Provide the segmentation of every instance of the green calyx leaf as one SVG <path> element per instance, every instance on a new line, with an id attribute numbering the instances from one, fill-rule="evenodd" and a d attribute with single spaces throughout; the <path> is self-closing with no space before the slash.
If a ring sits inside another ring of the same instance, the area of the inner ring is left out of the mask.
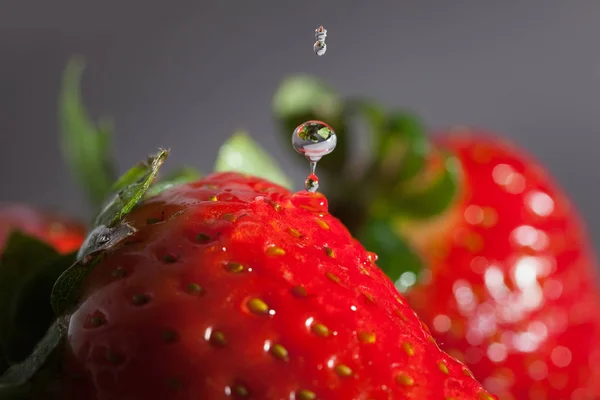
<path id="1" fill-rule="evenodd" d="M 362 244 L 371 251 L 375 252 L 379 256 L 377 264 L 396 285 L 397 288 L 402 291 L 406 290 L 411 282 L 415 283 L 414 279 L 422 268 L 422 262 L 420 258 L 408 245 L 404 240 L 396 235 L 391 224 L 391 219 L 369 219 L 361 228 L 358 237 Z"/>
<path id="2" fill-rule="evenodd" d="M 422 185 L 418 177 L 412 181 L 405 183 L 401 182 L 393 188 L 390 199 L 394 201 L 389 204 L 389 208 L 394 214 L 399 215 L 406 219 L 427 219 L 441 214 L 453 204 L 459 190 L 462 176 L 460 164 L 453 155 L 443 154 L 443 158 L 441 167 L 437 172 L 434 179 L 426 185 Z M 374 215 L 380 215 L 382 212 L 375 211 Z"/>
<path id="3" fill-rule="evenodd" d="M 104 204 L 102 210 L 96 218 L 94 225 L 112 227 L 122 220 L 125 215 L 130 212 L 135 205 L 139 202 L 155 180 L 159 170 L 163 164 L 168 155 L 168 150 L 160 150 L 157 154 L 138 164 L 121 176 L 113 186 L 111 190 L 112 194 Z"/>
<path id="4" fill-rule="evenodd" d="M 393 183 L 406 181 L 414 178 L 425 168 L 425 160 L 430 150 L 430 144 L 425 132 L 425 128 L 420 120 L 416 116 L 406 113 L 396 112 L 390 114 L 384 124 L 383 130 L 378 133 L 375 159 L 378 171 L 383 179 Z"/>
<path id="5" fill-rule="evenodd" d="M 59 122 L 62 141 L 62 151 L 65 159 L 88 198 L 92 206 L 98 207 L 110 191 L 112 184 L 116 178 L 111 156 L 111 146 L 112 124 L 106 119 L 95 125 L 89 118 L 81 97 L 80 85 L 85 64 L 83 58 L 75 56 L 69 60 L 63 75 L 59 104 Z"/>
<path id="6" fill-rule="evenodd" d="M 75 254 L 61 255 L 50 246 L 36 238 L 17 231 L 11 234 L 8 239 L 0 261 L 0 347 L 4 358 L 8 364 L 13 364 L 24 360 L 32 351 L 37 343 L 44 335 L 55 317 L 49 301 L 52 288 L 55 281 L 75 260 Z"/>
<path id="7" fill-rule="evenodd" d="M 62 273 L 55 283 L 51 295 L 51 304 L 54 311 L 57 315 L 61 315 L 77 302 L 80 287 L 82 282 L 106 251 L 135 233 L 135 229 L 123 220 L 126 216 L 148 192 L 168 154 L 168 150 L 160 150 L 157 154 L 138 164 L 121 176 L 113 186 L 114 192 L 106 202 L 103 209 L 97 217 L 93 229 L 88 235 L 77 255 L 77 260 L 72 266 Z"/>
<path id="8" fill-rule="evenodd" d="M 338 93 L 317 78 L 305 75 L 297 75 L 289 77 L 283 81 L 277 90 L 273 98 L 273 113 L 281 128 L 281 135 L 284 140 L 285 145 L 291 149 L 290 139 L 295 128 L 308 120 L 320 120 L 331 126 L 335 131 L 339 139 L 335 150 L 319 161 L 319 170 L 326 174 L 338 176 L 341 170 L 345 168 L 349 158 L 348 134 L 348 128 L 344 113 L 344 103 Z"/>
<path id="9" fill-rule="evenodd" d="M 306 75 L 297 75 L 289 77 L 283 81 L 273 98 L 273 108 L 276 118 L 281 119 L 285 119 L 292 115 L 307 114 L 319 114 L 323 116 L 335 117 L 340 115 L 342 111 L 342 102 L 338 94 L 331 88 L 314 77 Z"/>
<path id="10" fill-rule="evenodd" d="M 290 189 L 292 186 L 291 180 L 283 173 L 275 160 L 263 149 L 244 132 L 238 132 L 231 136 L 220 148 L 214 168 L 214 172 L 219 172 L 234 171 L 256 176 L 269 180 L 286 188 Z"/>
<path id="11" fill-rule="evenodd" d="M 161 193 L 166 190 L 178 185 L 196 181 L 202 177 L 201 173 L 194 169 L 189 167 L 184 167 L 174 171 L 165 177 L 160 179 L 149 188 L 145 195 L 146 198 L 152 197 L 157 195 Z"/>

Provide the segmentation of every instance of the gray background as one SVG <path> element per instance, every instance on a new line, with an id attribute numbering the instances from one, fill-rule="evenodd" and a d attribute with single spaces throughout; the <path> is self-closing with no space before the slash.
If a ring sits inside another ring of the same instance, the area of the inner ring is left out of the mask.
<path id="1" fill-rule="evenodd" d="M 84 97 L 94 117 L 109 114 L 116 118 L 118 163 L 123 169 L 160 145 L 173 148 L 170 165 L 189 163 L 209 171 L 220 142 L 237 128 L 245 128 L 282 162 L 300 184 L 307 168 L 277 140 L 270 112 L 272 93 L 286 73 L 314 73 L 330 81 L 345 94 L 367 94 L 394 106 L 409 106 L 423 115 L 432 128 L 453 124 L 473 124 L 487 127 L 518 141 L 545 162 L 581 208 L 600 245 L 600 213 L 598 209 L 598 151 L 600 123 L 600 1 L 553 0 L 391 1 L 211 1 L 105 0 L 101 2 L 53 0 L 4 0 L 0 2 L 0 201 L 29 201 L 85 215 L 86 205 L 73 184 L 65 177 L 57 143 L 56 100 L 61 72 L 69 55 L 79 52 L 89 59 L 84 81 Z M 329 30 L 327 55 L 321 58 L 312 54 L 313 30 L 321 23 Z"/>

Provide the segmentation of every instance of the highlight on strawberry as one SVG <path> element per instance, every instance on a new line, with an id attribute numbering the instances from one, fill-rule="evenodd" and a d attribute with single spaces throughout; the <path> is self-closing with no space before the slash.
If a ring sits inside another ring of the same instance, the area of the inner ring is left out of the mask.
<path id="1" fill-rule="evenodd" d="M 591 400 L 600 398 L 600 309 L 597 275 L 598 264 L 583 222 L 572 202 L 541 164 L 523 150 L 491 133 L 476 128 L 461 128 L 438 132 L 429 137 L 422 121 L 408 112 L 389 109 L 370 99 L 343 98 L 326 84 L 311 76 L 295 76 L 284 81 L 274 97 L 274 113 L 284 134 L 304 119 L 320 119 L 332 122 L 341 141 L 334 159 L 325 159 L 320 166 L 320 175 L 326 186 L 330 209 L 365 246 L 379 255 L 378 263 L 429 327 L 443 349 L 467 364 L 487 389 L 503 400 Z M 346 145 L 366 137 L 371 141 L 368 154 L 355 154 Z"/>
<path id="2" fill-rule="evenodd" d="M 54 312 L 44 331 L 37 330 L 36 344 L 7 359 L 10 366 L 0 378 L 0 399 L 116 400 L 177 399 L 421 399 L 426 400 L 451 399 L 494 400 L 464 365 L 440 349 L 426 327 L 376 263 L 377 254 L 367 251 L 329 211 L 328 199 L 307 182 L 308 190 L 293 192 L 268 155 L 244 135 L 235 135 L 221 148 L 214 173 L 202 178 L 191 169 L 161 179 L 158 172 L 170 152 L 162 149 L 109 184 L 114 170 L 102 160 L 109 159 L 106 133 L 90 123 L 79 97 L 79 82 L 83 68 L 81 59 L 72 59 L 65 74 L 62 109 L 65 156 L 77 170 L 92 201 L 105 198 L 76 257 L 57 259 L 51 268 L 41 268 L 40 258 L 31 256 L 41 248 L 35 238 L 29 237 L 29 245 L 11 251 L 20 264 L 0 261 L 0 282 L 10 280 L 12 289 L 0 296 L 0 344 L 11 350 L 43 310 Z M 314 163 L 315 150 L 334 158 L 332 129 L 319 121 L 296 131 L 309 162 Z M 13 271 L 25 264 L 33 272 L 26 277 Z M 99 185 L 86 180 L 99 179 Z"/>

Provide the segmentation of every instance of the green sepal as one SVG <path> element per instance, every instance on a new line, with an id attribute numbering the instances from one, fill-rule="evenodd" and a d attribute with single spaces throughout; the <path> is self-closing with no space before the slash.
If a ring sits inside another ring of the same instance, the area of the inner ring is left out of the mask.
<path id="1" fill-rule="evenodd" d="M 96 124 L 90 120 L 82 100 L 80 86 L 85 64 L 83 57 L 75 56 L 70 58 L 63 74 L 59 105 L 59 121 L 61 136 L 63 156 L 74 174 L 79 184 L 83 189 L 91 204 L 95 208 L 100 206 L 108 193 L 116 177 L 111 154 L 112 124 L 109 120 L 105 119 Z"/>
<path id="2" fill-rule="evenodd" d="M 190 167 L 183 167 L 172 172 L 163 178 L 161 178 L 149 188 L 144 197 L 147 198 L 155 196 L 166 190 L 178 185 L 196 181 L 203 176 L 200 172 Z"/>
<path id="3" fill-rule="evenodd" d="M 53 284 L 62 272 L 66 270 L 75 260 L 75 253 L 62 255 L 47 244 L 34 237 L 15 230 L 9 237 L 0 260 L 0 344 L 3 356 L 9 365 L 24 360 L 31 352 L 37 343 L 43 336 L 54 319 L 54 314 L 49 301 Z"/>
<path id="4" fill-rule="evenodd" d="M 123 219 L 142 198 L 156 178 L 158 172 L 168 155 L 168 150 L 160 150 L 158 153 L 135 166 L 128 171 L 119 178 L 112 188 L 113 193 L 105 203 L 102 210 L 96 218 L 94 226 L 105 226 L 110 227 L 114 226 Z"/>
<path id="5" fill-rule="evenodd" d="M 291 181 L 282 171 L 275 160 L 248 135 L 244 132 L 237 132 L 228 139 L 220 148 L 214 168 L 214 172 L 220 172 L 233 171 L 256 176 L 269 180 L 286 188 L 290 189 L 292 185 Z"/>
<path id="6" fill-rule="evenodd" d="M 410 247 L 406 242 L 396 235 L 391 224 L 391 219 L 380 219 L 372 218 L 362 225 L 361 229 L 357 236 L 361 243 L 369 250 L 377 254 L 378 258 L 377 264 L 393 282 L 397 284 L 402 275 L 407 272 L 411 272 L 417 275 L 422 268 L 422 262 L 420 258 Z"/>
<path id="7" fill-rule="evenodd" d="M 410 220 L 425 219 L 440 215 L 453 204 L 457 196 L 460 186 L 462 173 L 459 161 L 453 156 L 449 154 L 443 154 L 443 165 L 433 181 L 422 188 L 419 184 L 414 188 L 411 182 L 400 182 L 389 191 L 384 191 L 383 196 L 372 204 L 371 211 L 372 215 L 397 215 Z"/>
<path id="8" fill-rule="evenodd" d="M 336 176 L 345 168 L 350 157 L 348 139 L 348 127 L 344 112 L 344 104 L 339 94 L 329 86 L 317 78 L 306 75 L 295 75 L 287 78 L 281 83 L 274 96 L 272 109 L 276 120 L 280 126 L 285 145 L 291 149 L 290 141 L 294 129 L 301 124 L 310 120 L 320 120 L 331 126 L 339 137 L 335 151 L 319 160 L 319 170 L 325 173 Z"/>
<path id="9" fill-rule="evenodd" d="M 77 257 L 77 261 L 59 276 L 54 285 L 51 295 L 51 304 L 56 315 L 61 315 L 77 302 L 82 282 L 106 251 L 135 233 L 135 229 L 124 221 L 124 217 L 133 209 L 149 190 L 168 154 L 168 150 L 160 150 L 157 154 L 138 164 L 121 176 L 113 186 L 116 191 L 105 204 L 103 211 L 97 217 L 93 228 L 80 248 Z"/>
<path id="10" fill-rule="evenodd" d="M 63 318 L 58 318 L 52 324 L 38 343 L 32 353 L 23 361 L 10 367 L 0 378 L 0 400 L 36 400 L 44 398 L 55 398 L 53 391 L 61 388 L 58 382 L 58 375 L 60 360 L 60 349 L 66 336 L 66 327 L 68 322 Z"/>
<path id="11" fill-rule="evenodd" d="M 76 305 L 78 301 L 78 296 L 80 292 L 80 286 L 84 279 L 97 264 L 105 253 L 101 251 L 89 254 L 79 259 L 58 277 L 52 289 L 51 294 L 50 303 L 55 315 L 62 315 L 69 310 L 70 307 Z"/>
<path id="12" fill-rule="evenodd" d="M 402 182 L 415 178 L 424 168 L 426 164 L 426 159 L 431 147 L 421 120 L 412 114 L 400 112 L 394 112 L 388 115 L 382 129 L 378 131 L 375 158 L 380 176 L 388 182 Z"/>

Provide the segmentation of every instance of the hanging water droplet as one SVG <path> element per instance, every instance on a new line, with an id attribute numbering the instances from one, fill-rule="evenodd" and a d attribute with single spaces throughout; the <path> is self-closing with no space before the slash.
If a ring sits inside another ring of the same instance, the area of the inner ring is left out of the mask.
<path id="1" fill-rule="evenodd" d="M 327 46 L 326 43 L 318 41 L 316 41 L 313 46 L 313 49 L 316 55 L 321 56 L 325 54 L 327 50 Z"/>
<path id="2" fill-rule="evenodd" d="M 315 31 L 315 37 L 316 41 L 313 46 L 313 49 L 315 53 L 319 56 L 321 56 L 325 54 L 327 49 L 327 46 L 325 42 L 327 35 L 327 31 L 323 26 L 319 26 Z"/>
<path id="3" fill-rule="evenodd" d="M 306 179 L 305 181 L 305 185 L 306 189 L 310 192 L 313 192 L 317 190 L 319 185 L 319 181 L 318 177 L 314 174 L 310 174 Z"/>
<path id="4" fill-rule="evenodd" d="M 304 155 L 308 160 L 310 164 L 310 173 L 305 183 L 306 189 L 310 192 L 316 192 L 320 183 L 315 173 L 317 162 L 325 155 L 329 154 L 335 149 L 337 142 L 337 136 L 334 130 L 330 126 L 323 122 L 315 120 L 311 120 L 300 124 L 294 131 L 292 137 L 292 145 L 297 152 Z"/>
<path id="5" fill-rule="evenodd" d="M 335 132 L 330 126 L 323 122 L 314 120 L 303 123 L 296 127 L 293 133 L 292 142 L 294 149 L 298 152 L 305 155 L 309 161 L 318 162 L 321 157 L 330 153 L 335 149 L 337 142 L 337 137 Z"/>

